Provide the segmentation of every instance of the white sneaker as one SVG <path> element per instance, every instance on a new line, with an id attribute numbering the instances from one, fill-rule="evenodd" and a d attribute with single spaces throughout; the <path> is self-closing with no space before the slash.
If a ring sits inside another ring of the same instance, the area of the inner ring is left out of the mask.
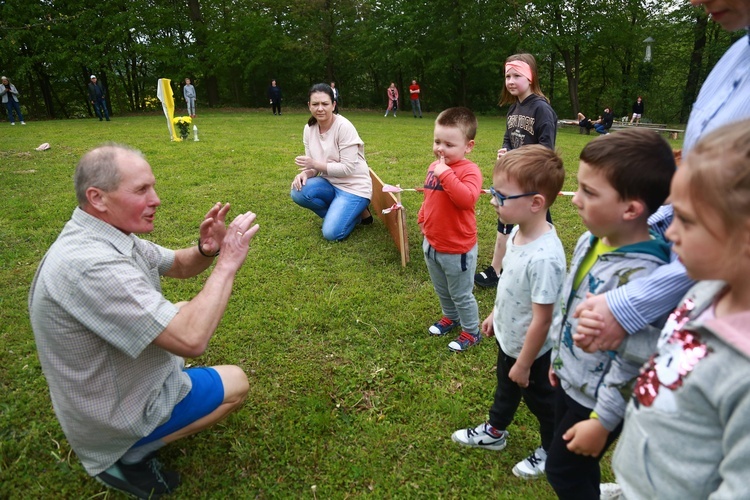
<path id="1" fill-rule="evenodd" d="M 620 486 L 616 483 L 600 483 L 600 500 L 617 500 L 622 498 L 622 490 Z"/>
<path id="2" fill-rule="evenodd" d="M 506 439 L 509 435 L 507 431 L 501 431 L 501 435 L 497 436 L 488 431 L 489 424 L 483 423 L 474 428 L 468 428 L 459 430 L 454 432 L 451 437 L 453 441 L 466 446 L 481 448 L 497 451 L 503 450 L 506 446 Z"/>
<path id="3" fill-rule="evenodd" d="M 547 454 L 545 450 L 541 447 L 539 447 L 527 458 L 519 462 L 513 467 L 512 471 L 515 476 L 524 479 L 536 479 L 545 475 L 545 469 Z"/>
<path id="4" fill-rule="evenodd" d="M 11 126 L 14 126 L 15 124 L 15 122 L 11 122 Z"/>
<path id="5" fill-rule="evenodd" d="M 26 125 L 25 121 L 21 121 L 21 123 L 20 121 L 21 125 Z"/>

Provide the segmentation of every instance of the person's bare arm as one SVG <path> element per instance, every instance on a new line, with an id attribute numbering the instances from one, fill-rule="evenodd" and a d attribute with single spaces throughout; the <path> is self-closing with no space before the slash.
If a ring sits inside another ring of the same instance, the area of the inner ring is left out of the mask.
<path id="1" fill-rule="evenodd" d="M 509 373 L 509 378 L 518 384 L 522 388 L 528 387 L 529 383 L 529 379 L 530 369 L 546 340 L 551 325 L 554 308 L 554 304 L 542 304 L 532 303 L 532 320 L 527 331 L 523 346 L 517 359 Z"/>
<path id="2" fill-rule="evenodd" d="M 221 253 L 212 272 L 201 291 L 191 300 L 182 306 L 177 314 L 153 343 L 170 352 L 181 356 L 194 357 L 201 355 L 205 350 L 223 315 L 230 297 L 235 276 L 245 260 L 249 249 L 249 243 L 260 227 L 255 222 L 256 215 L 250 212 L 237 216 L 228 227 L 221 243 Z"/>

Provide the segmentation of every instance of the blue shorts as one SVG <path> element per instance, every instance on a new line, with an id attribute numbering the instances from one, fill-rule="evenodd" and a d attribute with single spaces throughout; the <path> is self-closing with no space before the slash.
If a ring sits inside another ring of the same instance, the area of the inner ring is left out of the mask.
<path id="1" fill-rule="evenodd" d="M 133 448 L 155 441 L 171 434 L 189 425 L 214 411 L 224 401 L 224 387 L 220 376 L 215 369 L 209 367 L 185 369 L 184 371 L 190 378 L 192 382 L 192 389 L 174 408 L 168 421 L 158 427 L 149 435 L 143 438 L 133 445 Z"/>

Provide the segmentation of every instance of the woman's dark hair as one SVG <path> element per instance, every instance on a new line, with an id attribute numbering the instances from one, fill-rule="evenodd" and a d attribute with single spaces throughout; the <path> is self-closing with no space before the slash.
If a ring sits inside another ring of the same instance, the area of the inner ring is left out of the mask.
<path id="1" fill-rule="evenodd" d="M 309 99 L 313 93 L 318 93 L 318 92 L 327 94 L 331 98 L 331 102 L 334 103 L 334 94 L 332 89 L 329 84 L 323 83 L 319 83 L 312 86 L 308 94 L 308 102 L 309 104 Z M 308 125 L 311 126 L 315 125 L 317 123 L 317 119 L 312 115 L 308 121 Z"/>

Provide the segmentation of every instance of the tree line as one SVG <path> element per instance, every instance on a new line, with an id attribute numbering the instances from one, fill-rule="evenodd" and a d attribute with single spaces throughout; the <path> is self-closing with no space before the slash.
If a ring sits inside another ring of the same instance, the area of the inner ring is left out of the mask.
<path id="1" fill-rule="evenodd" d="M 178 104 L 185 76 L 191 78 L 197 90 L 199 107 L 266 107 L 266 90 L 272 78 L 282 87 L 285 106 L 304 106 L 309 88 L 313 83 L 337 81 L 344 108 L 385 108 L 387 86 L 394 81 L 408 107 L 408 85 L 415 78 L 422 87 L 422 106 L 427 111 L 438 111 L 453 105 L 465 105 L 480 113 L 497 113 L 506 56 L 527 51 L 537 58 L 541 86 L 559 116 L 596 115 L 609 105 L 618 117 L 627 114 L 639 94 L 646 104 L 645 116 L 655 122 L 684 123 L 704 78 L 738 34 L 728 34 L 684 0 L 213 0 L 0 0 L 0 71 L 18 87 L 26 114 L 36 118 L 68 118 L 94 116 L 86 88 L 91 73 L 106 87 L 108 104 L 115 114 L 157 110 L 156 85 L 158 78 L 171 78 Z M 645 60 L 646 38 L 651 38 L 651 60 Z"/>

